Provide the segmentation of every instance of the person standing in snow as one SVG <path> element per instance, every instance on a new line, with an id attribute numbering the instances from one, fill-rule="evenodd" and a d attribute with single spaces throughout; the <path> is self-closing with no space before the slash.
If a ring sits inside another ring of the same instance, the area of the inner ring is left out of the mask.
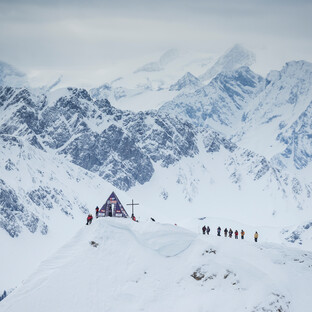
<path id="1" fill-rule="evenodd" d="M 202 228 L 203 235 L 205 235 L 206 231 L 206 227 L 205 224 Z"/>
<path id="2" fill-rule="evenodd" d="M 91 224 L 92 222 L 92 218 L 93 220 L 92 214 L 89 214 L 87 218 L 87 225 Z"/>
<path id="3" fill-rule="evenodd" d="M 229 232 L 229 237 L 232 238 L 233 232 L 233 231 L 230 227 Z"/>
<path id="4" fill-rule="evenodd" d="M 95 210 L 96 210 L 96 218 L 98 218 L 99 209 L 98 205 Z"/>
<path id="5" fill-rule="evenodd" d="M 254 239 L 256 243 L 258 239 L 258 235 L 257 230 L 254 235 Z"/>
<path id="6" fill-rule="evenodd" d="M 221 230 L 220 225 L 217 229 L 217 236 L 221 236 L 220 232 L 221 234 Z"/>
<path id="7" fill-rule="evenodd" d="M 208 225 L 206 229 L 207 235 L 209 235 L 210 231 L 210 227 Z"/>
<path id="8" fill-rule="evenodd" d="M 245 232 L 242 230 L 241 231 L 241 239 L 244 239 Z"/>
<path id="9" fill-rule="evenodd" d="M 235 234 L 235 239 L 238 239 L 238 231 L 236 229 Z"/>
<path id="10" fill-rule="evenodd" d="M 224 236 L 227 237 L 228 231 L 226 227 L 224 230 Z"/>

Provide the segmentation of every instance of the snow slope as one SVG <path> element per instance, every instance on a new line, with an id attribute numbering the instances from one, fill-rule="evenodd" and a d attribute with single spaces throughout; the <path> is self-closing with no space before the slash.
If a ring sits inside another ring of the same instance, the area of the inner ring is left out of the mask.
<path id="1" fill-rule="evenodd" d="M 10 136 L 0 135 L 0 142 L 0 222 L 1 228 L 0 235 L 1 247 L 4 251 L 0 258 L 0 290 L 13 288 L 31 273 L 39 264 L 45 258 L 71 238 L 86 220 L 85 214 L 89 212 L 94 213 L 95 205 L 102 205 L 114 188 L 98 176 L 68 162 L 61 157 L 49 154 L 35 148 L 23 140 Z M 118 194 L 123 200 L 123 192 L 119 190 Z M 130 202 L 127 195 L 125 201 Z"/>
<path id="2" fill-rule="evenodd" d="M 105 311 L 109 312 L 126 310 L 130 312 L 145 311 L 252 311 L 277 311 L 308 312 L 312 303 L 308 285 L 312 282 L 312 253 L 269 243 L 254 243 L 250 237 L 245 241 L 213 236 L 204 236 L 170 224 L 161 224 L 148 221 L 136 223 L 128 219 L 119 220 L 107 218 L 95 220 L 93 224 L 80 230 L 72 240 L 39 266 L 37 270 L 0 304 L 0 308 L 2 312 L 71 311 L 81 312 L 88 311 Z"/>

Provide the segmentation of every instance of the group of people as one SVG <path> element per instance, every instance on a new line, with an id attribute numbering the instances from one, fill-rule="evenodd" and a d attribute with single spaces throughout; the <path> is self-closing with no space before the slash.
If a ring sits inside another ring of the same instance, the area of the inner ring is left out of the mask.
<path id="1" fill-rule="evenodd" d="M 238 230 L 235 230 L 235 233 L 230 227 L 229 231 L 226 227 L 224 230 L 224 237 L 227 237 L 232 238 L 233 234 L 234 234 L 235 239 L 239 239 L 238 238 L 239 233 Z M 205 224 L 202 228 L 203 235 L 207 234 L 208 236 L 210 232 L 210 228 L 208 225 L 206 228 Z M 220 225 L 217 229 L 217 236 L 221 236 L 221 228 Z M 246 232 L 242 229 L 240 233 L 241 237 L 241 239 L 244 239 L 245 233 Z M 256 243 L 258 240 L 258 232 L 256 231 L 254 235 L 254 239 Z"/>

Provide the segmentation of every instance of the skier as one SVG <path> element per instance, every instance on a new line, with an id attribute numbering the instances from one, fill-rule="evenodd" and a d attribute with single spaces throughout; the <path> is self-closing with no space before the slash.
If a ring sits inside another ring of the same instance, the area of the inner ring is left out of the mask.
<path id="1" fill-rule="evenodd" d="M 235 239 L 238 239 L 238 231 L 236 229 L 235 234 Z"/>
<path id="2" fill-rule="evenodd" d="M 88 225 L 92 223 L 93 216 L 91 215 L 93 214 L 89 214 L 87 218 L 87 224 L 85 225 Z"/>
<path id="3" fill-rule="evenodd" d="M 206 231 L 206 227 L 205 224 L 202 228 L 203 235 L 205 235 Z"/>
<path id="4" fill-rule="evenodd" d="M 229 232 L 229 237 L 232 238 L 233 232 L 233 231 L 230 227 Z"/>
<path id="5" fill-rule="evenodd" d="M 209 235 L 210 231 L 210 227 L 208 225 L 206 229 L 207 235 Z"/>
<path id="6" fill-rule="evenodd" d="M 96 218 L 98 218 L 99 209 L 98 205 L 95 210 L 96 212 Z"/>
<path id="7" fill-rule="evenodd" d="M 217 229 L 217 236 L 221 236 L 220 232 L 221 234 L 221 230 L 220 225 Z"/>
<path id="8" fill-rule="evenodd" d="M 150 219 L 154 222 L 155 222 L 155 219 L 151 217 Z"/>
<path id="9" fill-rule="evenodd" d="M 241 239 L 244 239 L 245 232 L 242 230 L 241 231 Z"/>
<path id="10" fill-rule="evenodd" d="M 228 231 L 226 227 L 224 230 L 224 236 L 227 237 L 227 236 Z"/>
<path id="11" fill-rule="evenodd" d="M 257 230 L 254 235 L 254 239 L 256 243 L 258 239 L 258 235 Z"/>

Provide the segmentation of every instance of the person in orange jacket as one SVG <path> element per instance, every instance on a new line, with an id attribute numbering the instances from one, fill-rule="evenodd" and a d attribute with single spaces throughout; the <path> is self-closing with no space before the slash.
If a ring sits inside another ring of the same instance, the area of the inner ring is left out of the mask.
<path id="1" fill-rule="evenodd" d="M 241 231 L 241 239 L 244 239 L 245 232 L 242 230 Z"/>
<path id="2" fill-rule="evenodd" d="M 258 235 L 257 230 L 254 235 L 254 239 L 256 243 L 258 239 Z"/>

